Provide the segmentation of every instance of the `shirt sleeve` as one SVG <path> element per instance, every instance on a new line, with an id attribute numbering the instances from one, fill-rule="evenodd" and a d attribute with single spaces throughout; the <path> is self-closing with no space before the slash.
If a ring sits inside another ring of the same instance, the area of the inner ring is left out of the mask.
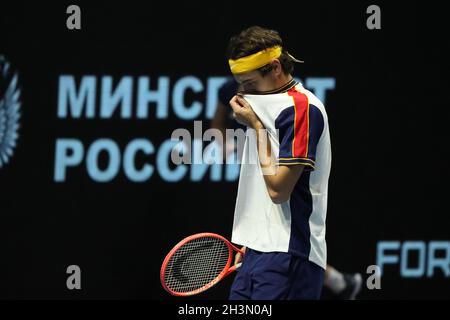
<path id="1" fill-rule="evenodd" d="M 279 137 L 279 152 L 277 161 L 279 165 L 293 165 L 300 164 L 305 166 L 305 170 L 315 170 L 316 153 L 317 147 L 324 128 L 324 119 L 320 109 L 315 106 L 310 104 L 306 95 L 297 91 L 290 91 L 289 94 L 293 99 L 293 105 L 283 110 L 277 118 L 275 122 L 276 129 L 278 129 Z"/>

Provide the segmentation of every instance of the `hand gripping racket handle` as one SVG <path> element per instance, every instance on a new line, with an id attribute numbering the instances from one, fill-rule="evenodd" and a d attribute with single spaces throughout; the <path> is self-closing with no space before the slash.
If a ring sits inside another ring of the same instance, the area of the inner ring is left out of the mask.
<path id="1" fill-rule="evenodd" d="M 240 262 L 236 264 L 229 268 L 224 277 L 228 276 L 230 274 L 238 269 L 242 266 L 242 262 Z M 245 252 L 242 250 L 231 244 L 230 244 L 234 250 L 235 250 L 243 256 L 244 256 Z"/>

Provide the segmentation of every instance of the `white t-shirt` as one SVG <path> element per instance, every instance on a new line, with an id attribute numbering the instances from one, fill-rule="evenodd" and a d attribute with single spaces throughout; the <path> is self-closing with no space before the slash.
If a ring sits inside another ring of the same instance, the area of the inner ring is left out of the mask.
<path id="1" fill-rule="evenodd" d="M 271 147 L 279 165 L 288 165 L 303 164 L 305 168 L 294 188 L 289 200 L 281 204 L 273 203 L 268 193 L 259 160 L 254 132 L 247 130 L 243 154 L 233 225 L 232 242 L 263 252 L 286 252 L 306 258 L 325 269 L 326 263 L 325 218 L 326 220 L 328 182 L 331 166 L 331 149 L 327 114 L 321 101 L 299 83 L 293 81 L 279 93 L 244 96 L 269 132 Z"/>

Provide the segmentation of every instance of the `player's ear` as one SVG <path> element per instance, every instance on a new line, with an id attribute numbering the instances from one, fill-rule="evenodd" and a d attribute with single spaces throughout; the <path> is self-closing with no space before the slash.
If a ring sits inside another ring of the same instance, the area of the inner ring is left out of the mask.
<path id="1" fill-rule="evenodd" d="M 280 61 L 277 59 L 276 59 L 272 61 L 272 69 L 277 76 L 283 73 L 282 67 Z"/>

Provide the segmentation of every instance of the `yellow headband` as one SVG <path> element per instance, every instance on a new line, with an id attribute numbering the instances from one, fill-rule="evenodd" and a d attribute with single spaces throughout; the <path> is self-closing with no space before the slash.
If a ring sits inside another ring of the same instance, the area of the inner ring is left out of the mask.
<path id="1" fill-rule="evenodd" d="M 269 63 L 274 59 L 279 58 L 282 52 L 282 49 L 279 45 L 274 47 L 265 49 L 254 54 L 247 56 L 234 60 L 230 59 L 228 60 L 231 72 L 235 74 L 251 71 L 255 70 Z"/>

